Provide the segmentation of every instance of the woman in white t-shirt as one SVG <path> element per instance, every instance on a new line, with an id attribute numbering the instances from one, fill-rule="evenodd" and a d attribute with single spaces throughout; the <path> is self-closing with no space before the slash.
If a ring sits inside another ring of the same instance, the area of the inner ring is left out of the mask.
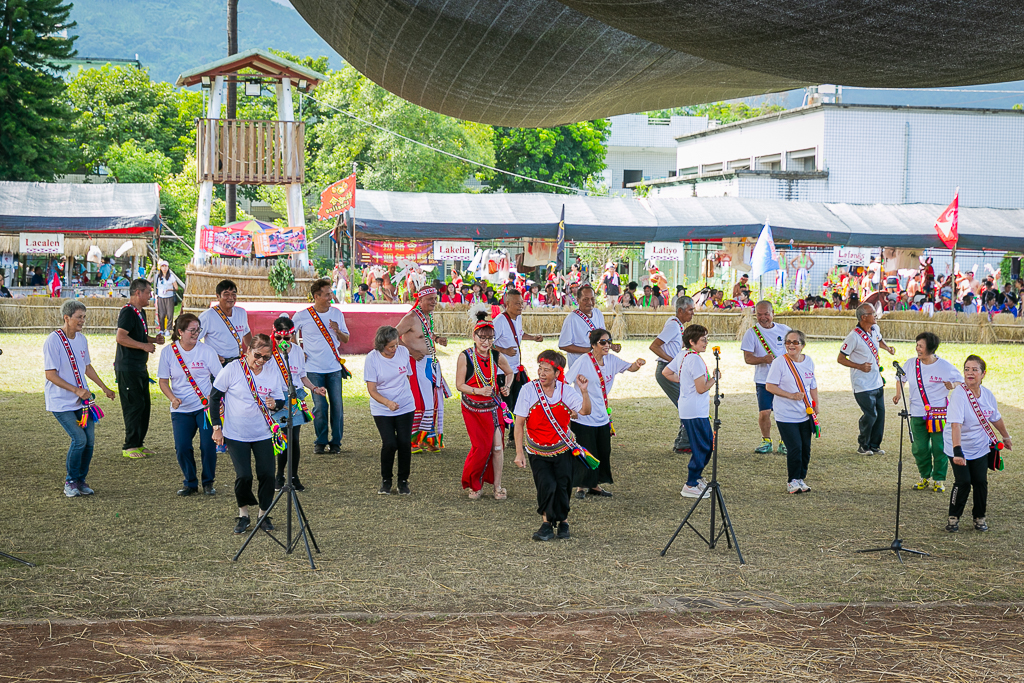
<path id="1" fill-rule="evenodd" d="M 284 406 L 285 388 L 279 372 L 267 368 L 267 364 L 273 362 L 271 338 L 264 334 L 253 335 L 251 345 L 242 357 L 225 365 L 214 381 L 210 399 L 210 406 L 218 406 L 223 398 L 224 425 L 219 410 L 210 410 L 214 442 L 218 445 L 226 445 L 236 473 L 234 488 L 239 513 L 234 530 L 236 534 L 244 533 L 250 524 L 249 506 L 259 503 L 258 524 L 269 531 L 274 528 L 266 511 L 273 500 L 275 468 L 272 423 L 271 414 Z M 254 497 L 252 492 L 253 462 L 258 483 L 258 497 Z"/>
<path id="2" fill-rule="evenodd" d="M 611 441 L 613 430 L 609 398 L 616 375 L 627 371 L 635 372 L 646 363 L 643 359 L 638 359 L 632 364 L 611 353 L 612 335 L 606 329 L 597 329 L 589 333 L 590 352 L 579 357 L 566 374 L 575 384 L 578 377 L 585 377 L 593 411 L 588 415 L 581 415 L 572 422 L 572 430 L 578 442 L 588 450 L 600 463 L 597 469 L 591 469 L 578 460 L 574 459 L 573 484 L 577 489 L 575 495 L 577 499 L 584 499 L 588 492 L 593 496 L 612 497 L 611 493 L 600 485 L 614 483 L 610 467 Z M 576 389 L 582 393 L 584 389 L 577 384 Z"/>
<path id="3" fill-rule="evenodd" d="M 79 301 L 72 299 L 62 303 L 63 326 L 48 335 L 43 345 L 43 354 L 45 377 L 44 395 L 46 410 L 50 411 L 71 439 L 66 458 L 66 475 L 63 493 L 68 497 L 94 494 L 85 481 L 93 454 L 95 421 L 91 404 L 95 399 L 85 378 L 94 381 L 109 399 L 113 400 L 115 395 L 98 376 L 91 363 L 87 340 L 82 332 L 86 318 L 86 306 Z"/>
<path id="4" fill-rule="evenodd" d="M 944 419 L 949 391 L 959 382 L 964 381 L 960 371 L 951 363 L 935 355 L 940 342 L 938 336 L 930 332 L 923 332 L 916 337 L 916 357 L 907 361 L 903 367 L 905 375 L 901 381 L 897 381 L 893 403 L 898 405 L 903 395 L 903 382 L 908 383 L 907 398 L 909 404 L 910 426 L 913 437 L 912 452 L 922 478 L 913 488 L 917 490 L 931 489 L 936 492 L 944 492 L 948 463 L 944 450 Z"/>
<path id="5" fill-rule="evenodd" d="M 176 494 L 180 496 L 189 496 L 198 492 L 199 485 L 193 443 L 197 430 L 200 437 L 200 450 L 203 492 L 208 495 L 215 495 L 214 483 L 217 457 L 212 428 L 207 414 L 213 379 L 221 370 L 219 356 L 206 344 L 197 344 L 201 326 L 198 317 L 184 312 L 175 321 L 171 337 L 172 343 L 163 348 L 159 358 L 157 375 L 160 389 L 170 402 L 170 413 L 177 461 L 184 477 L 182 487 Z"/>
<path id="6" fill-rule="evenodd" d="M 951 460 L 955 483 L 951 493 L 946 531 L 958 532 L 959 522 L 972 488 L 974 492 L 972 513 L 975 530 L 987 531 L 986 513 L 987 503 L 987 475 L 989 455 L 993 448 L 1012 450 L 1011 438 L 1005 426 L 995 398 L 991 391 L 981 386 L 986 373 L 986 362 L 977 355 L 969 355 L 964 364 L 964 383 L 955 386 L 948 395 L 947 422 L 943 437 L 945 452 Z"/>
<path id="7" fill-rule="evenodd" d="M 410 378 L 413 366 L 408 349 L 400 345 L 398 329 L 390 326 L 382 326 L 377 329 L 374 341 L 374 349 L 366 357 L 363 374 L 370 400 L 370 411 L 382 441 L 380 456 L 382 481 L 377 494 L 387 495 L 392 493 L 395 456 L 398 460 L 398 494 L 411 494 L 408 481 L 411 468 L 411 443 L 413 420 L 416 408 L 415 398 L 411 389 Z"/>
<path id="8" fill-rule="evenodd" d="M 810 456 L 812 435 L 815 431 L 818 402 L 818 393 L 813 360 L 804 353 L 805 334 L 798 330 L 790 330 L 784 338 L 785 354 L 771 362 L 765 384 L 766 390 L 778 398 L 772 402 L 776 423 L 787 452 L 787 492 L 791 494 L 805 493 L 811 490 L 804 480 L 807 475 Z"/>
<path id="9" fill-rule="evenodd" d="M 174 319 L 175 293 L 178 287 L 174 275 L 170 272 L 168 261 L 160 260 L 158 264 L 158 270 L 154 279 L 154 284 L 156 303 L 157 324 L 161 334 L 169 335 Z"/>

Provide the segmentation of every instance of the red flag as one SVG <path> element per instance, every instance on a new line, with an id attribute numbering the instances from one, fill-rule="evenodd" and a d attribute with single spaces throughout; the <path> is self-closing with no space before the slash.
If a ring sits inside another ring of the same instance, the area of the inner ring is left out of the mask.
<path id="1" fill-rule="evenodd" d="M 935 223 L 934 227 L 938 235 L 947 248 L 953 248 L 958 240 L 958 190 L 952 202 L 939 217 Z"/>

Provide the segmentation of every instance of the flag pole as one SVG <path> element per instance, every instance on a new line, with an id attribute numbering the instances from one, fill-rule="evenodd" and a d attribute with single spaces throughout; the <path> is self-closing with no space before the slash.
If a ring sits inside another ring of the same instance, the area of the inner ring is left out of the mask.
<path id="1" fill-rule="evenodd" d="M 954 307 L 958 299 L 958 292 L 956 272 L 956 250 L 959 234 L 959 230 L 957 230 L 957 238 L 952 247 L 951 254 L 951 270 L 953 281 L 951 288 L 951 303 Z M 957 212 L 957 224 L 958 222 L 958 214 L 959 204 L 958 199 L 959 191 L 959 187 L 956 188 L 955 197 L 957 204 L 956 210 Z"/>

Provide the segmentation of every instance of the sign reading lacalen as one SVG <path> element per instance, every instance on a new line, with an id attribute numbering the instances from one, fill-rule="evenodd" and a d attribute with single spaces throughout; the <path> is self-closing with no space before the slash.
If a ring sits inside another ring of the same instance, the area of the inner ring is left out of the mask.
<path id="1" fill-rule="evenodd" d="M 20 233 L 20 254 L 64 254 L 64 233 Z"/>
<path id="2" fill-rule="evenodd" d="M 685 244 L 676 242 L 647 242 L 644 246 L 644 257 L 646 261 L 652 259 L 656 260 L 679 261 L 685 259 Z"/>
<path id="3" fill-rule="evenodd" d="M 473 261 L 475 248 L 473 241 L 433 241 L 434 259 L 440 261 Z"/>

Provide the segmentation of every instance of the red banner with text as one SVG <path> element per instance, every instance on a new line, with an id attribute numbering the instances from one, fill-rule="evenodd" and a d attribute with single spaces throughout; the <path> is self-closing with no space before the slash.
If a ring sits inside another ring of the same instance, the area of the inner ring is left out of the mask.
<path id="1" fill-rule="evenodd" d="M 396 264 L 401 260 L 411 261 L 421 265 L 435 265 L 439 262 L 433 258 L 433 241 L 370 240 L 357 240 L 357 261 L 361 264 L 374 264 L 389 265 Z"/>
<path id="2" fill-rule="evenodd" d="M 329 219 L 340 215 L 355 206 L 356 176 L 354 173 L 349 176 L 330 185 L 321 194 L 321 205 L 317 216 L 322 220 Z"/>

